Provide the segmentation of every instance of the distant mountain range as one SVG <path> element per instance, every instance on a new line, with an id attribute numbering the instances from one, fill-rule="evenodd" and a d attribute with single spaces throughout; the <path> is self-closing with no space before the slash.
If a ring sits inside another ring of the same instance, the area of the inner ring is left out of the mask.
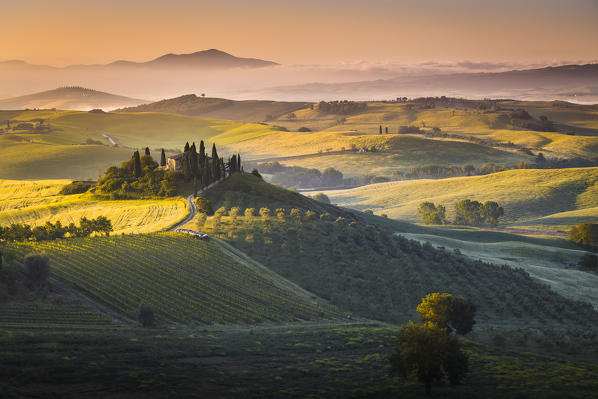
<path id="1" fill-rule="evenodd" d="M 9 110 L 31 109 L 36 108 L 50 109 L 52 108 L 74 110 L 87 110 L 99 108 L 106 110 L 122 107 L 133 106 L 148 102 L 145 100 L 131 98 L 80 87 L 63 87 L 52 90 L 0 100 L 0 109 Z"/>
<path id="2" fill-rule="evenodd" d="M 0 68 L 5 67 L 12 68 L 16 67 L 22 69 L 26 68 L 40 71 L 45 70 L 66 70 L 73 69 L 77 70 L 88 69 L 120 69 L 124 68 L 163 69 L 218 69 L 241 68 L 257 68 L 280 65 L 275 62 L 252 58 L 241 58 L 216 49 L 211 49 L 187 54 L 167 54 L 146 62 L 136 62 L 124 60 L 117 61 L 107 64 L 98 64 L 88 65 L 82 64 L 70 65 L 62 68 L 44 65 L 40 65 L 30 64 L 21 60 L 12 60 L 0 62 Z"/>
<path id="3" fill-rule="evenodd" d="M 492 73 L 461 73 L 408 76 L 370 81 L 339 83 L 314 83 L 275 87 L 253 93 L 252 96 L 275 98 L 290 98 L 311 101 L 318 99 L 373 99 L 402 97 L 439 96 L 483 97 L 529 99 L 559 99 L 577 102 L 589 102 L 598 103 L 598 64 L 587 64 L 585 65 L 568 65 L 536 69 L 520 70 Z"/>

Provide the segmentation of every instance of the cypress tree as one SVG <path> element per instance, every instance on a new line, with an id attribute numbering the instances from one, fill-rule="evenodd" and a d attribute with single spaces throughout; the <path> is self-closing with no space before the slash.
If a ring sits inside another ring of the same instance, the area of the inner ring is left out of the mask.
<path id="1" fill-rule="evenodd" d="M 189 162 L 189 156 L 185 156 L 182 160 L 182 164 L 184 179 L 187 183 L 190 179 L 191 175 L 191 170 Z"/>
<path id="2" fill-rule="evenodd" d="M 240 154 L 237 154 L 237 165 L 236 170 L 237 172 L 241 172 L 241 158 Z"/>
<path id="3" fill-rule="evenodd" d="M 214 142 L 212 149 L 212 176 L 214 180 L 215 181 L 220 179 L 220 164 L 215 144 Z"/>
<path id="4" fill-rule="evenodd" d="M 184 148 L 184 152 L 188 152 L 190 149 L 189 144 L 187 141 Z"/>
<path id="5" fill-rule="evenodd" d="M 388 134 L 388 127 L 385 127 L 385 133 Z"/>
<path id="6" fill-rule="evenodd" d="M 145 150 L 145 154 L 146 156 L 150 156 L 150 154 L 151 156 L 149 147 L 146 147 Z"/>
<path id="7" fill-rule="evenodd" d="M 134 174 L 135 178 L 139 178 L 141 175 L 141 167 L 140 156 L 139 151 L 135 151 L 133 155 L 134 161 Z"/>
<path id="8" fill-rule="evenodd" d="M 226 177 L 226 171 L 225 167 L 224 160 L 223 158 L 220 158 L 220 176 L 225 177 Z"/>
<path id="9" fill-rule="evenodd" d="M 198 158 L 196 150 L 195 144 L 194 142 L 190 148 L 190 153 L 189 158 L 191 173 L 194 177 L 198 175 Z"/>
<path id="10" fill-rule="evenodd" d="M 206 154 L 205 153 L 205 147 L 204 142 L 202 139 L 200 142 L 199 148 L 198 161 L 200 166 L 202 167 L 204 166 Z"/>
<path id="11" fill-rule="evenodd" d="M 382 125 L 380 125 L 379 128 L 379 133 L 381 136 L 382 132 Z"/>
<path id="12" fill-rule="evenodd" d="M 162 149 L 161 153 L 161 157 L 160 166 L 164 167 L 165 165 L 166 167 L 166 158 L 164 149 Z"/>
<path id="13" fill-rule="evenodd" d="M 211 170 L 207 156 L 205 159 L 204 168 L 204 185 L 206 186 L 210 184 L 211 184 Z"/>

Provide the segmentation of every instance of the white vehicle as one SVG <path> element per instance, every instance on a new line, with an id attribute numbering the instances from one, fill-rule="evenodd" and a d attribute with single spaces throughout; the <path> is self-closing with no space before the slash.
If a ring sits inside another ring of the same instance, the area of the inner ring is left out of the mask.
<path id="1" fill-rule="evenodd" d="M 188 229 L 179 228 L 174 231 L 176 232 L 183 233 L 193 235 L 193 236 L 203 240 L 209 239 L 209 235 L 199 232 Z"/>

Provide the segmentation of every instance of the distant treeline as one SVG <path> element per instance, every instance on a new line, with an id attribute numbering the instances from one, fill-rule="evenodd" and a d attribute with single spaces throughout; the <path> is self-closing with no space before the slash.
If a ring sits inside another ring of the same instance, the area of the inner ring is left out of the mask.
<path id="1" fill-rule="evenodd" d="M 78 226 L 71 222 L 68 226 L 63 226 L 59 220 L 54 224 L 47 221 L 45 225 L 33 227 L 27 224 L 12 224 L 6 227 L 0 226 L 0 241 L 26 241 L 31 240 L 40 241 L 53 240 L 67 236 L 74 237 L 87 237 L 94 233 L 103 234 L 109 234 L 113 229 L 111 221 L 102 215 L 94 219 L 81 218 Z"/>
<path id="2" fill-rule="evenodd" d="M 464 199 L 455 204 L 455 218 L 452 224 L 461 225 L 466 225 L 477 226 L 485 224 L 495 227 L 498 223 L 498 219 L 504 215 L 504 210 L 495 201 L 488 201 L 483 204 L 477 201 L 468 199 Z M 435 204 L 431 202 L 424 202 L 419 205 L 418 212 L 424 224 L 451 224 L 446 218 L 446 210 L 444 206 Z"/>
<path id="3" fill-rule="evenodd" d="M 324 113 L 333 114 L 344 115 L 348 115 L 363 111 L 367 109 L 367 102 L 358 102 L 346 100 L 340 101 L 321 101 L 318 103 L 317 110 Z"/>

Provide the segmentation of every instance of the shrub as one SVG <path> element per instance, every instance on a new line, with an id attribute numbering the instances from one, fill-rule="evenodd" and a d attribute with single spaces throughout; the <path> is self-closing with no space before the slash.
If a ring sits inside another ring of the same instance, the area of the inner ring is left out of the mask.
<path id="1" fill-rule="evenodd" d="M 152 307 L 148 305 L 144 304 L 142 304 L 139 309 L 138 316 L 139 323 L 144 327 L 149 327 L 154 325 L 154 311 Z"/>
<path id="2" fill-rule="evenodd" d="M 93 182 L 77 181 L 73 181 L 63 187 L 59 193 L 61 195 L 67 195 L 78 194 L 83 193 L 89 190 L 94 184 Z"/>
<path id="3" fill-rule="evenodd" d="M 195 198 L 195 202 L 197 209 L 198 212 L 203 213 L 209 216 L 213 215 L 214 211 L 211 202 L 207 199 L 199 196 Z"/>
<path id="4" fill-rule="evenodd" d="M 328 204 L 331 204 L 331 202 L 328 196 L 322 193 L 315 194 L 317 195 L 312 196 L 313 199 L 320 202 Z"/>
<path id="5" fill-rule="evenodd" d="M 298 129 L 299 132 L 311 132 L 313 131 L 309 128 L 303 126 Z"/>
<path id="6" fill-rule="evenodd" d="M 261 179 L 262 179 L 262 177 L 258 170 L 257 169 L 253 169 L 251 173 L 255 176 Z"/>

